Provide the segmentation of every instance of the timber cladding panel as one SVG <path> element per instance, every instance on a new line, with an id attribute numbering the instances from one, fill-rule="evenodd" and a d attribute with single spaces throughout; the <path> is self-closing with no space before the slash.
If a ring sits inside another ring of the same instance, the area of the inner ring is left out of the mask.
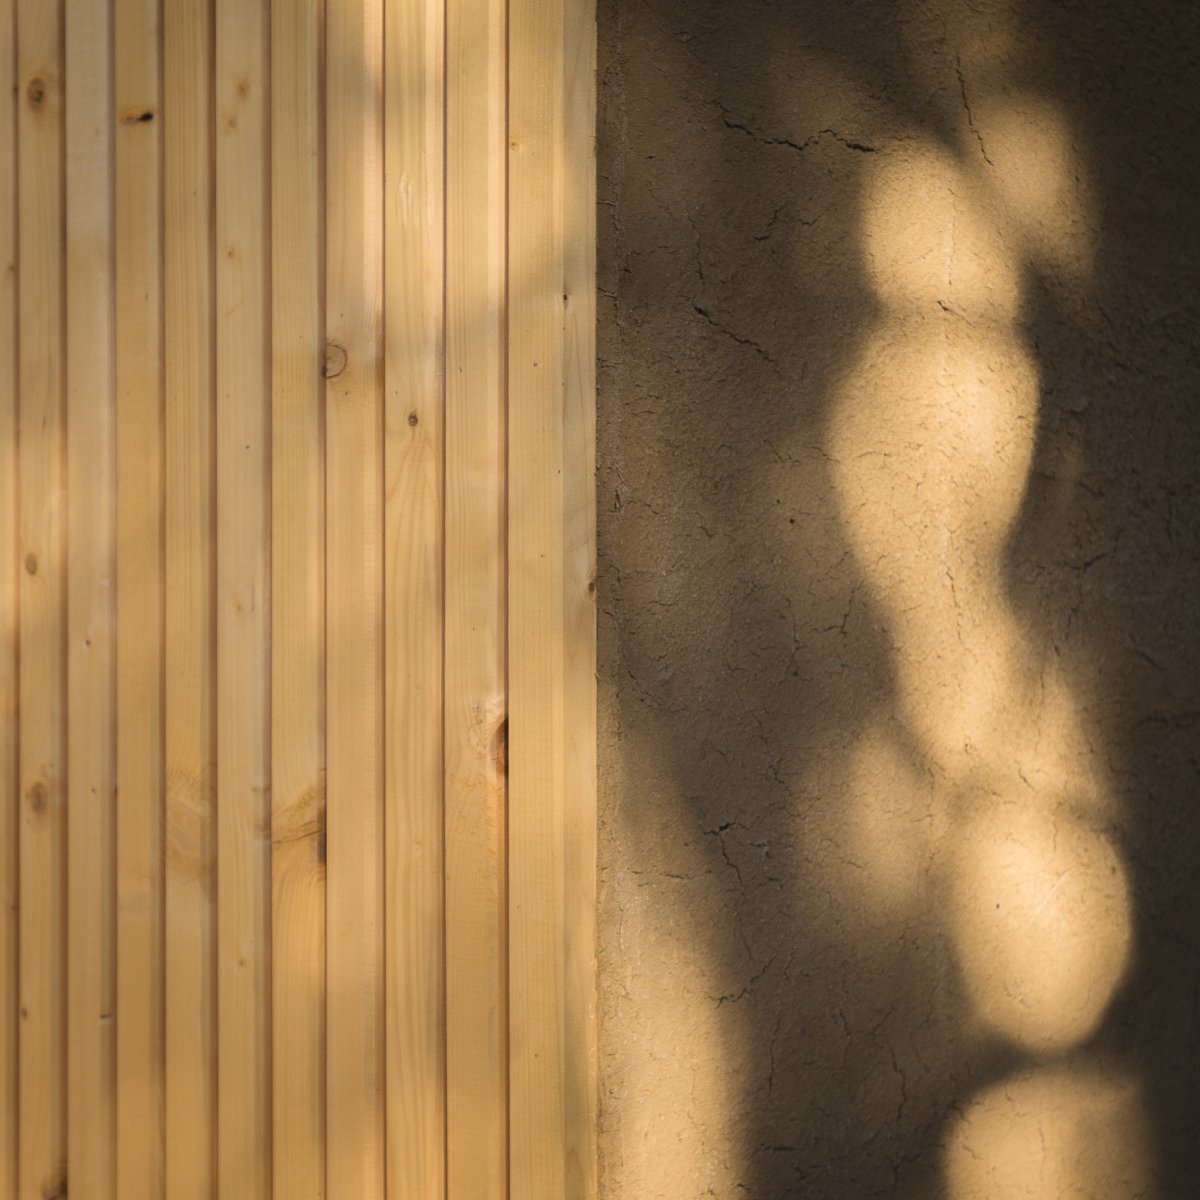
<path id="1" fill-rule="evenodd" d="M 0 1200 L 316 1200 L 554 1200 L 594 1196 L 594 167 L 594 23 L 588 0 L 0 0 L 0 519 Z"/>

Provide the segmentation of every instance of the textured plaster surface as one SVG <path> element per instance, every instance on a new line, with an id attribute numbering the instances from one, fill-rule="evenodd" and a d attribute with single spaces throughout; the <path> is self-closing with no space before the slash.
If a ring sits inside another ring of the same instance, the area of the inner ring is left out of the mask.
<path id="1" fill-rule="evenodd" d="M 1116 1200 L 1197 1195 L 1195 1096 L 1200 1079 L 1200 694 L 1200 436 L 1197 68 L 1200 18 L 1191 4 L 973 1 L 600 0 L 599 513 L 601 848 L 601 1173 L 605 1200 L 894 1197 L 915 1200 Z"/>

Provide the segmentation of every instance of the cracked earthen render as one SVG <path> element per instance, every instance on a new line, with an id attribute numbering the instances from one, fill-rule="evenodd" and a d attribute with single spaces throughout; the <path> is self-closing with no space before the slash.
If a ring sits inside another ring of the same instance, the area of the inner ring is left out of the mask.
<path id="1" fill-rule="evenodd" d="M 601 841 L 601 1180 L 605 1200 L 701 1197 L 826 1200 L 1171 1200 L 1196 1194 L 1192 1100 L 1200 1074 L 1196 773 L 1200 666 L 1200 428 L 1193 415 L 1200 234 L 1190 212 L 1200 186 L 1191 67 L 1200 48 L 1200 14 L 1184 6 L 945 0 L 841 5 L 605 0 L 600 4 L 599 484 L 599 529 Z"/>

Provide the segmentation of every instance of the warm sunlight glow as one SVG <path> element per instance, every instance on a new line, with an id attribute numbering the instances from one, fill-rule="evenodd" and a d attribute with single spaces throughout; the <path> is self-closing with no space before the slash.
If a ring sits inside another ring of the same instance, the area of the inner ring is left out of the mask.
<path id="1" fill-rule="evenodd" d="M 884 322 L 840 394 L 827 441 L 842 515 L 859 563 L 889 621 L 898 684 L 909 724 L 929 754 L 955 775 L 962 749 L 1025 736 L 1002 726 L 1025 712 L 1018 703 L 1024 639 L 1002 590 L 1001 571 L 1005 544 L 1019 511 L 1032 458 L 1039 388 L 1033 360 L 1018 340 L 998 326 L 977 328 L 961 317 L 938 311 L 935 317 Z"/>
<path id="2" fill-rule="evenodd" d="M 838 460 L 837 478 L 854 537 L 861 542 L 867 564 L 883 548 L 924 558 L 940 541 L 953 539 L 961 560 L 987 560 L 1003 542 L 1018 511 L 1032 455 L 1038 399 L 1036 368 L 1030 355 L 1005 332 L 972 329 L 965 320 L 941 313 L 925 321 L 898 323 L 878 333 L 855 374 L 845 383 L 832 429 L 831 451 Z"/>
<path id="3" fill-rule="evenodd" d="M 701 1195 L 728 1172 L 737 1172 L 744 1164 L 706 1162 L 702 1147 L 715 1142 L 733 1150 L 740 1144 L 734 1131 L 737 1114 L 732 1098 L 737 1093 L 741 1023 L 736 1008 L 721 1001 L 708 964 L 694 952 L 698 934 L 684 918 L 650 904 L 624 914 L 631 943 L 645 948 L 649 962 L 627 961 L 622 970 L 646 977 L 651 962 L 658 980 L 653 995 L 653 1022 L 660 1035 L 648 1052 L 627 1063 L 618 1095 L 610 1096 L 623 1166 L 643 1182 L 649 1196 Z M 630 999 L 623 1011 L 623 1019 L 635 1025 L 648 1024 L 651 1016 Z M 689 1098 L 686 1104 L 677 1103 L 681 1095 Z"/>
<path id="4" fill-rule="evenodd" d="M 997 1085 L 968 1103 L 948 1136 L 945 1159 L 950 1196 L 955 1200 L 1130 1200 L 1148 1200 L 1154 1193 L 1148 1146 L 1148 1124 L 1138 1085 L 1124 1075 L 1093 1069 L 1043 1068 L 1026 1072 Z"/>
<path id="5" fill-rule="evenodd" d="M 963 111 L 958 143 L 916 135 L 876 156 L 865 169 L 860 247 L 879 313 L 834 398 L 826 440 L 841 517 L 892 649 L 896 709 L 890 720 L 864 734 L 853 755 L 849 841 L 842 847 L 860 895 L 881 911 L 904 915 L 924 888 L 944 884 L 948 929 L 964 997 L 964 1020 L 985 1036 L 1002 1038 L 1035 1062 L 1088 1049 L 1126 974 L 1132 954 L 1132 902 L 1123 862 L 1109 833 L 1117 814 L 1077 694 L 1029 637 L 1008 590 L 1010 540 L 1019 524 L 1037 446 L 1041 381 L 1023 310 L 1027 285 L 1041 271 L 1074 286 L 1086 281 L 1091 259 L 1086 189 L 1069 128 L 1058 108 L 1006 85 L 1004 52 L 989 62 L 973 61 L 965 42 L 956 61 Z M 948 1196 L 953 1200 L 1134 1200 L 1149 1182 L 1136 1090 L 1083 1062 L 1026 1069 L 969 1102 L 947 1145 Z M 973 73 L 970 94 L 963 72 L 964 53 Z M 967 42 L 1004 47 L 1001 37 Z"/>
<path id="6" fill-rule="evenodd" d="M 1047 812 L 1034 809 L 1029 800 L 1017 800 L 972 820 L 960 833 L 952 883 L 952 923 L 965 987 L 977 1012 L 987 1025 L 1028 1051 L 1039 1055 L 1065 1050 L 1083 1042 L 1096 1029 L 1128 965 L 1131 939 L 1130 901 L 1124 870 L 1110 842 L 1066 811 Z"/>
<path id="7" fill-rule="evenodd" d="M 1006 97 L 980 101 L 976 118 L 993 169 L 987 172 L 988 183 L 996 190 L 1013 222 L 1027 241 L 1029 252 L 1056 270 L 1066 281 L 1079 285 L 1086 281 L 1094 254 L 1094 228 L 1087 218 L 1091 208 L 1084 169 L 1063 115 L 1055 105 L 1034 97 Z"/>
<path id="8" fill-rule="evenodd" d="M 867 273 L 881 301 L 896 308 L 912 307 L 936 310 L 939 305 L 972 320 L 1012 320 L 1017 314 L 1021 285 L 1019 264 L 994 215 L 987 212 L 989 197 L 971 173 L 964 172 L 949 153 L 928 141 L 917 141 L 915 148 L 888 155 L 865 177 L 863 204 L 863 251 Z"/>

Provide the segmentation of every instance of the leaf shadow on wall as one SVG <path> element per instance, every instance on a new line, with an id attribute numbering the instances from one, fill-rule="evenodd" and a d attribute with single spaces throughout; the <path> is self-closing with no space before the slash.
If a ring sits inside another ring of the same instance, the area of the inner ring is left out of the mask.
<path id="1" fill-rule="evenodd" d="M 973 151 L 972 74 L 945 22 L 909 5 L 794 6 L 611 0 L 600 5 L 600 515 L 602 1171 L 611 1194 L 783 1197 L 949 1196 L 942 1160 L 949 1122 L 976 1094 L 1022 1068 L 1026 1056 L 980 1026 L 963 989 L 947 925 L 938 770 L 904 710 L 892 622 L 852 548 L 827 436 L 836 399 L 882 313 L 861 257 L 864 185 L 876 162 L 916 136 L 963 158 Z M 1132 964 L 1114 1008 L 1079 1052 L 1140 1079 L 1163 1195 L 1184 1194 L 1190 1142 L 1187 1099 L 1200 1073 L 1192 1008 L 1200 979 L 1200 956 L 1189 943 L 1200 899 L 1190 879 L 1200 822 L 1194 808 L 1197 547 L 1193 329 L 1200 243 L 1185 208 L 1200 181 L 1186 153 L 1198 125 L 1186 74 L 1200 41 L 1197 18 L 1163 6 L 1097 5 L 1083 18 L 1067 5 L 979 5 L 981 37 L 1008 19 L 1026 59 L 1019 85 L 1053 98 L 1066 112 L 1093 185 L 1096 256 L 1086 287 L 1036 264 L 1027 271 L 1021 326 L 1041 377 L 1029 478 L 998 574 L 1031 660 L 1050 664 L 1069 689 L 1113 797 L 1110 838 L 1124 856 L 1133 902 Z"/>

